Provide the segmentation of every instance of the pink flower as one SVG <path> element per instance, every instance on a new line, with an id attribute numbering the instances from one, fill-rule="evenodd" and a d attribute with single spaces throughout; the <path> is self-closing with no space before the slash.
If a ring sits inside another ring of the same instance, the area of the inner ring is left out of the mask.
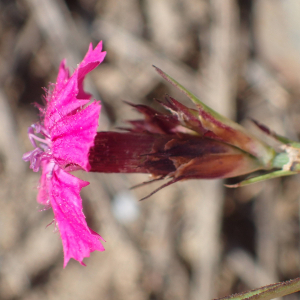
<path id="1" fill-rule="evenodd" d="M 85 76 L 102 62 L 107 52 L 102 52 L 102 42 L 100 42 L 93 51 L 92 43 L 86 55 L 71 77 L 64 61 L 61 63 L 56 83 L 46 95 L 46 107 L 39 107 L 41 114 L 41 121 L 29 127 L 28 132 L 29 138 L 35 149 L 23 155 L 23 160 L 30 161 L 30 167 L 36 172 L 42 167 L 42 173 L 37 201 L 53 209 L 55 221 L 61 235 L 64 253 L 64 268 L 72 257 L 83 265 L 83 258 L 89 256 L 94 250 L 105 251 L 100 241 L 104 239 L 88 227 L 82 209 L 82 201 L 79 191 L 90 183 L 83 181 L 67 172 L 81 169 L 87 171 L 91 168 L 88 160 L 89 150 L 94 144 L 94 138 L 96 134 L 101 105 L 99 101 L 95 101 L 88 105 L 91 95 L 85 92 L 83 88 L 83 83 Z M 40 134 L 42 138 L 35 135 Z"/>

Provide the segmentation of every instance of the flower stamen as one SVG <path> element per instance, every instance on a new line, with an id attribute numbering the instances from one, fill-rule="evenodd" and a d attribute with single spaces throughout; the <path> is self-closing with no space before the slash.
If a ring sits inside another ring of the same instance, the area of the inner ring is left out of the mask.
<path id="1" fill-rule="evenodd" d="M 31 125 L 28 129 L 28 136 L 31 143 L 35 148 L 35 149 L 31 151 L 24 154 L 22 158 L 25 161 L 29 161 L 30 163 L 30 167 L 34 172 L 38 172 L 41 164 L 41 161 L 46 158 L 49 158 L 51 154 L 50 142 L 49 135 L 42 125 L 38 123 Z M 41 133 L 46 138 L 41 138 L 36 135 L 36 134 Z"/>

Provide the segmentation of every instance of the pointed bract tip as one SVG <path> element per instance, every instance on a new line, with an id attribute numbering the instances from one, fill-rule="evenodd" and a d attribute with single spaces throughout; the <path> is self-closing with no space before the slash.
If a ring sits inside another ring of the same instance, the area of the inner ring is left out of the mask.
<path id="1" fill-rule="evenodd" d="M 166 80 L 170 82 L 171 82 L 169 78 L 168 79 L 168 75 L 159 68 L 154 65 L 152 65 L 159 75 L 165 79 Z"/>
<path id="2" fill-rule="evenodd" d="M 146 196 L 140 199 L 139 201 L 142 201 L 147 199 L 162 189 L 180 180 L 179 178 L 175 178 L 166 183 L 160 186 L 160 187 L 156 189 L 152 192 Z"/>

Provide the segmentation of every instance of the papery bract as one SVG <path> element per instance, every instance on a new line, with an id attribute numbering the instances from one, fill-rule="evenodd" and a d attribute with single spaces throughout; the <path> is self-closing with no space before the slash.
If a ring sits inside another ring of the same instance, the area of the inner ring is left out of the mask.
<path id="1" fill-rule="evenodd" d="M 197 117 L 196 111 L 183 105 L 171 97 L 167 96 L 164 102 L 159 101 L 169 112 L 159 112 L 145 105 L 129 104 L 144 115 L 144 119 L 129 121 L 133 128 L 126 128 L 127 133 L 111 132 L 98 132 L 95 138 L 95 144 L 90 150 L 89 158 L 91 166 L 91 172 L 122 173 L 149 173 L 154 179 L 145 183 L 168 178 L 172 179 L 160 187 L 143 199 L 145 199 L 162 188 L 179 181 L 190 179 L 205 179 L 230 178 L 269 168 L 264 166 L 259 159 L 237 147 L 212 138 L 209 130 L 205 129 Z"/>
<path id="2" fill-rule="evenodd" d="M 83 83 L 85 76 L 102 62 L 106 54 L 102 49 L 101 41 L 94 50 L 91 44 L 86 55 L 71 77 L 63 60 L 60 66 L 57 81 L 52 90 L 47 92 L 46 99 L 46 107 L 39 107 L 41 114 L 41 121 L 31 126 L 28 131 L 31 142 L 36 147 L 33 151 L 24 154 L 23 159 L 30 162 L 30 167 L 37 172 L 41 166 L 42 170 L 37 201 L 53 208 L 55 221 L 61 234 L 64 252 L 64 267 L 72 257 L 82 263 L 83 258 L 89 256 L 90 252 L 97 250 L 102 252 L 104 248 L 99 239 L 103 238 L 88 227 L 82 209 L 82 201 L 80 195 L 80 190 L 89 183 L 69 174 L 68 171 L 81 169 L 87 171 L 91 170 L 88 158 L 90 148 L 93 146 L 101 107 L 98 100 L 88 105 L 91 95 L 85 92 L 83 88 Z M 45 139 L 38 138 L 35 134 L 41 134 Z"/>
<path id="3" fill-rule="evenodd" d="M 105 132 L 98 132 L 95 138 L 95 144 L 90 150 L 89 158 L 92 172 L 120 173 L 150 173 L 153 179 L 136 186 L 167 178 L 172 179 L 144 198 L 145 199 L 161 189 L 176 182 L 189 179 L 205 179 L 230 178 L 248 174 L 261 170 L 268 171 L 278 167 L 274 162 L 277 155 L 276 150 L 254 136 L 241 126 L 217 113 L 203 103 L 176 81 L 156 67 L 157 72 L 165 79 L 189 97 L 196 104 L 196 109 L 187 107 L 168 95 L 164 102 L 157 100 L 168 112 L 159 112 L 145 105 L 129 104 L 144 115 L 144 119 L 129 121 L 133 128 L 123 128 L 127 133 Z"/>
<path id="4" fill-rule="evenodd" d="M 53 172 L 53 177 L 49 184 L 51 184 L 50 189 L 50 199 L 55 218 L 59 228 L 62 240 L 65 256 L 64 267 L 66 265 L 71 257 L 81 262 L 84 257 L 88 257 L 90 252 L 97 250 L 104 250 L 99 238 L 103 240 L 100 235 L 91 230 L 87 225 L 85 218 L 82 212 L 82 200 L 80 197 L 80 190 L 90 183 L 79 179 L 66 172 L 58 166 L 54 167 L 58 169 Z"/>

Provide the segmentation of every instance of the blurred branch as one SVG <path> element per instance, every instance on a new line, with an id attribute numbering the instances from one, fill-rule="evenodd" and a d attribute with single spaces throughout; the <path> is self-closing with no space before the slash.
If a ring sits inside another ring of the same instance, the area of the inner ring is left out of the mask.
<path id="1" fill-rule="evenodd" d="M 276 277 L 272 277 L 265 269 L 255 262 L 253 258 L 246 252 L 240 249 L 232 251 L 227 255 L 226 260 L 229 265 L 241 279 L 248 287 L 252 289 L 265 284 L 270 284 L 276 281 Z"/>
<path id="2" fill-rule="evenodd" d="M 210 10 L 212 23 L 210 29 L 209 50 L 203 80 L 204 84 L 202 93 L 204 102 L 221 114 L 231 118 L 235 113 L 235 105 L 234 101 L 237 87 L 237 64 L 238 60 L 237 53 L 238 32 L 239 24 L 237 4 L 235 0 L 210 0 Z M 200 197 L 204 199 L 198 199 L 196 206 L 199 211 L 199 217 L 197 221 L 199 244 L 199 256 L 193 267 L 195 274 L 192 286 L 191 299 L 210 299 L 216 296 L 216 278 L 218 273 L 220 256 L 220 239 L 221 217 L 223 206 L 224 196 L 224 191 L 220 181 L 216 181 L 208 183 L 201 181 L 199 184 L 199 192 L 204 191 L 206 192 Z"/>
<path id="3" fill-rule="evenodd" d="M 28 5 L 34 18 L 47 41 L 53 54 L 52 57 L 57 66 L 63 58 L 67 58 L 69 64 L 75 67 L 81 60 L 81 53 L 80 49 L 85 48 L 89 41 L 84 37 L 78 37 L 78 33 L 69 11 L 64 2 L 60 0 L 24 0 Z"/>
<path id="4" fill-rule="evenodd" d="M 279 190 L 272 184 L 266 181 L 265 186 L 255 203 L 255 222 L 257 230 L 257 243 L 256 243 L 258 259 L 260 265 L 268 274 L 272 279 L 269 283 L 278 281 L 277 275 L 277 265 L 276 263 L 278 259 L 278 246 L 277 237 L 278 230 L 277 226 L 278 222 L 275 217 L 275 210 L 277 197 Z M 263 283 L 259 283 L 260 286 Z"/>
<path id="5" fill-rule="evenodd" d="M 0 90 L 0 126 L 1 130 L 0 131 L 0 148 L 3 155 L 5 159 L 5 170 L 8 174 L 15 175 L 19 174 L 20 172 L 24 171 L 25 165 L 21 159 L 22 155 L 22 150 L 19 143 L 15 120 L 12 114 L 11 109 L 8 103 L 8 100 L 1 88 Z"/>
<path id="6" fill-rule="evenodd" d="M 107 48 L 110 49 L 118 55 L 120 61 L 128 61 L 134 64 L 140 64 L 139 72 L 138 76 L 132 76 L 131 86 L 134 86 L 134 92 L 136 98 L 142 97 L 153 89 L 161 79 L 153 70 L 151 66 L 155 65 L 162 69 L 184 85 L 188 89 L 197 93 L 200 89 L 201 84 L 194 71 L 181 62 L 173 59 L 173 60 L 156 51 L 151 44 L 138 38 L 122 28 L 119 27 L 108 21 L 98 19 L 94 24 L 94 32 L 93 36 L 96 38 L 103 37 Z"/>
<path id="7" fill-rule="evenodd" d="M 30 8 L 33 16 L 46 39 L 52 52 L 51 58 L 54 64 L 58 66 L 62 59 L 66 58 L 69 66 L 75 67 L 82 59 L 82 53 L 84 53 L 88 47 L 88 45 L 91 41 L 84 31 L 85 27 L 82 31 L 78 30 L 64 1 L 60 0 L 24 0 Z M 86 80 L 85 87 L 96 99 L 101 99 L 97 90 L 94 85 L 90 80 Z M 104 107 L 102 107 L 101 124 L 103 128 L 107 127 L 109 122 L 104 111 Z"/>
<path id="8" fill-rule="evenodd" d="M 236 96 L 239 58 L 241 55 L 238 47 L 239 27 L 238 8 L 235 0 L 211 0 L 211 21 L 212 19 L 209 38 L 209 51 L 207 59 L 206 67 L 204 67 L 204 75 L 205 89 L 203 92 L 203 97 L 208 105 L 220 113 L 230 118 L 235 118 L 235 105 L 234 101 Z"/>

